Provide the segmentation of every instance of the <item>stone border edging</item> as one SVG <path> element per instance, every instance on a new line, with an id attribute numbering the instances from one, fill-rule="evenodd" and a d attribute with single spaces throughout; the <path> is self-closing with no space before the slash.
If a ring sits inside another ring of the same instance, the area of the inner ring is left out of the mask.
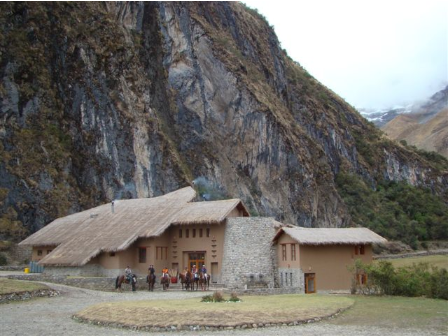
<path id="1" fill-rule="evenodd" d="M 49 289 L 39 289 L 37 290 L 31 291 L 17 292 L 4 294 L 0 294 L 0 304 L 7 303 L 15 301 L 23 301 L 38 297 L 52 297 L 60 295 L 60 292 L 55 290 Z"/>
<path id="2" fill-rule="evenodd" d="M 72 319 L 78 322 L 97 326 L 131 330 L 132 331 L 155 332 L 167 332 L 190 331 L 218 331 L 229 330 L 252 329 L 272 327 L 277 327 L 296 326 L 304 324 L 314 323 L 334 318 L 345 311 L 353 307 L 354 302 L 347 307 L 338 309 L 335 313 L 318 317 L 307 319 L 275 323 L 242 323 L 234 326 L 200 325 L 187 325 L 177 326 L 179 325 L 163 326 L 152 325 L 142 326 L 130 325 L 114 322 L 108 322 L 93 320 L 77 316 L 76 314 L 72 316 Z"/>

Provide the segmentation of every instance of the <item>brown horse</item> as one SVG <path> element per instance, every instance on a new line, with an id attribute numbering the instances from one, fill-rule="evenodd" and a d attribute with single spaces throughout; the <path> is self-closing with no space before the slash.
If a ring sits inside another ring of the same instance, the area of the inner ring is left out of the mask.
<path id="1" fill-rule="evenodd" d="M 146 279 L 146 281 L 148 284 L 148 289 L 149 291 L 153 291 L 154 290 L 154 286 L 156 281 L 156 275 L 154 274 L 149 274 Z"/>
<path id="2" fill-rule="evenodd" d="M 195 290 L 195 286 L 197 291 L 198 287 L 199 287 L 199 273 L 195 273 L 197 274 L 192 274 L 191 283 L 191 289 L 192 291 Z"/>
<path id="3" fill-rule="evenodd" d="M 161 282 L 163 289 L 163 290 L 167 290 L 169 286 L 170 280 L 171 279 L 167 276 L 162 276 L 161 278 Z"/>
<path id="4" fill-rule="evenodd" d="M 115 283 L 115 289 L 119 289 L 121 292 L 122 288 L 121 286 L 123 283 L 127 284 L 131 284 L 132 290 L 132 291 L 136 291 L 137 276 L 134 274 L 132 274 L 131 277 L 131 282 L 125 275 L 121 275 L 117 276 Z"/>
<path id="5" fill-rule="evenodd" d="M 191 272 L 187 271 L 183 272 L 185 273 L 179 273 L 178 277 L 180 281 L 182 288 L 183 291 L 184 287 L 185 285 L 185 289 L 188 290 L 190 286 L 191 282 Z"/>
<path id="6" fill-rule="evenodd" d="M 210 275 L 200 272 L 199 275 L 199 284 L 201 285 L 201 289 L 204 291 L 209 289 L 210 277 Z"/>

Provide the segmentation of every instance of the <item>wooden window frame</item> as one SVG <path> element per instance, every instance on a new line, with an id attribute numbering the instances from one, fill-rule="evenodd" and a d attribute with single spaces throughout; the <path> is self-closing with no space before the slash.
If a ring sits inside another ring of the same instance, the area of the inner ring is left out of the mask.
<path id="1" fill-rule="evenodd" d="M 210 228 L 206 228 L 206 237 L 210 237 Z"/>
<path id="2" fill-rule="evenodd" d="M 296 261 L 296 244 L 292 243 L 294 244 L 291 244 L 291 261 Z"/>
<path id="3" fill-rule="evenodd" d="M 203 230 L 201 227 L 199 230 L 199 238 L 202 238 L 203 236 Z"/>
<path id="4" fill-rule="evenodd" d="M 196 229 L 192 229 L 192 238 L 196 238 Z"/>
<path id="5" fill-rule="evenodd" d="M 179 229 L 178 234 L 178 238 L 182 238 L 182 229 Z"/>
<path id="6" fill-rule="evenodd" d="M 189 238 L 189 229 L 186 229 L 185 232 L 185 238 Z"/>
<path id="7" fill-rule="evenodd" d="M 37 256 L 42 256 L 43 254 L 43 250 L 37 250 Z"/>
<path id="8" fill-rule="evenodd" d="M 282 261 L 287 261 L 287 257 L 286 244 L 281 244 L 282 252 Z"/>

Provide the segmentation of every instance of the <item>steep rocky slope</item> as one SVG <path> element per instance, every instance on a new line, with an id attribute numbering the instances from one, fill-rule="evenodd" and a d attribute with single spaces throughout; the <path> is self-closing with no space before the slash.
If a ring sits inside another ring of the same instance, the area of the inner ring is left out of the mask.
<path id="1" fill-rule="evenodd" d="M 223 195 L 242 198 L 252 214 L 274 216 L 281 221 L 310 226 L 346 226 L 352 221 L 335 185 L 335 176 L 341 171 L 357 174 L 374 187 L 379 179 L 403 180 L 413 185 L 429 187 L 434 193 L 446 198 L 448 183 L 447 166 L 436 166 L 426 158 L 389 140 L 336 95 L 318 82 L 282 50 L 272 28 L 259 14 L 236 2 L 192 3 L 138 2 L 105 3 L 0 3 L 0 79 L 0 203 L 1 209 L 0 236 L 16 239 L 36 230 L 54 218 L 117 198 L 156 196 L 189 184 L 197 177 L 203 177 Z"/>
<path id="2" fill-rule="evenodd" d="M 448 158 L 448 109 L 444 109 L 428 120 L 424 122 L 419 122 L 420 116 L 412 114 L 410 115 L 399 115 L 383 127 L 382 129 L 391 139 L 398 140 L 405 140 L 408 145 L 412 145 L 425 150 L 436 152 Z"/>

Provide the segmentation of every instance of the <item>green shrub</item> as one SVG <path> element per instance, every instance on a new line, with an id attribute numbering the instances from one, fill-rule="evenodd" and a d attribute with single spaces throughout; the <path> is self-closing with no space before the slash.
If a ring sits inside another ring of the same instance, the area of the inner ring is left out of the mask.
<path id="1" fill-rule="evenodd" d="M 211 295 L 206 295 L 202 297 L 201 302 L 213 302 L 213 296 Z"/>
<path id="2" fill-rule="evenodd" d="M 350 268 L 355 278 L 359 274 L 367 274 L 367 284 L 355 284 L 354 292 L 358 292 L 362 294 L 370 294 L 406 296 L 410 297 L 425 296 L 431 298 L 435 298 L 448 300 L 448 273 L 446 269 L 439 269 L 434 266 L 430 271 L 428 263 L 423 263 L 413 264 L 412 266 L 402 267 L 395 269 L 391 263 L 387 261 L 381 261 L 376 264 L 367 265 L 357 260 L 354 267 Z"/>
<path id="3" fill-rule="evenodd" d="M 8 265 L 7 264 L 7 260 L 6 256 L 2 253 L 0 253 L 0 266 Z"/>

